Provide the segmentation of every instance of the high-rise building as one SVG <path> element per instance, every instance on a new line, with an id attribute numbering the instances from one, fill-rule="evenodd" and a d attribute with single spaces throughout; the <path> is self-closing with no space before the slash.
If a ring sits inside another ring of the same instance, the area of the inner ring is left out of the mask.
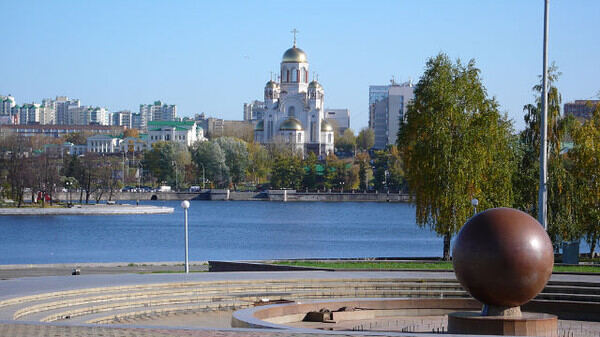
<path id="1" fill-rule="evenodd" d="M 119 111 L 112 113 L 112 117 L 111 124 L 112 125 L 124 126 L 128 128 L 132 128 L 132 115 L 131 111 L 127 110 L 122 110 L 124 111 Z"/>
<path id="2" fill-rule="evenodd" d="M 40 124 L 44 125 L 55 124 L 56 124 L 56 102 L 50 99 L 43 99 L 40 108 Z"/>
<path id="3" fill-rule="evenodd" d="M 395 144 L 400 123 L 404 118 L 407 108 L 408 102 L 414 98 L 414 88 L 410 81 L 402 84 L 398 84 L 392 80 L 390 85 L 384 86 L 370 86 L 369 95 L 369 127 L 374 130 L 375 138 L 374 149 L 384 149 L 386 146 Z"/>
<path id="4" fill-rule="evenodd" d="M 594 111 L 600 103 L 600 100 L 575 100 L 574 102 L 564 103 L 564 115 L 572 115 L 579 119 L 589 119 Z"/>
<path id="5" fill-rule="evenodd" d="M 70 99 L 65 96 L 57 96 L 54 102 L 56 111 L 55 124 L 64 125 L 74 124 L 73 121 L 72 115 L 69 115 L 69 109 L 80 108 L 80 99 Z"/>
<path id="6" fill-rule="evenodd" d="M 141 116 L 142 129 L 146 130 L 147 126 L 147 122 L 152 121 L 174 121 L 176 118 L 176 112 L 177 110 L 176 105 L 167 105 L 160 101 L 156 101 L 152 104 L 141 104 L 139 112 Z"/>
<path id="7" fill-rule="evenodd" d="M 333 109 L 327 108 L 329 109 L 325 109 L 325 118 L 336 130 L 339 135 L 342 135 L 346 129 L 350 128 L 350 114 L 348 109 Z"/>
<path id="8" fill-rule="evenodd" d="M 19 123 L 23 125 L 26 124 L 40 124 L 40 112 L 41 114 L 40 104 L 33 103 L 29 104 L 23 104 L 22 106 L 18 107 L 19 111 Z"/>
<path id="9" fill-rule="evenodd" d="M 5 116 L 10 116 L 12 111 L 11 112 L 12 108 L 16 106 L 16 103 L 14 97 L 10 95 L 6 96 L 4 96 L 0 95 L 0 115 Z"/>
<path id="10" fill-rule="evenodd" d="M 262 120 L 264 117 L 264 113 L 266 109 L 265 102 L 256 100 L 250 103 L 244 103 L 243 110 L 243 121 L 253 121 Z"/>
<path id="11" fill-rule="evenodd" d="M 100 107 L 78 106 L 69 106 L 67 113 L 67 120 L 69 125 L 108 125 L 108 113 L 106 109 Z"/>

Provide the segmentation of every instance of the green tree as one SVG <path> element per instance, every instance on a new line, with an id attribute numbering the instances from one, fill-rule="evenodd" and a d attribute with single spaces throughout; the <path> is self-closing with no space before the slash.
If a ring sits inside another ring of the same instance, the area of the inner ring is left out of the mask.
<path id="1" fill-rule="evenodd" d="M 577 202 L 578 193 L 577 193 L 571 164 L 569 158 L 561 153 L 564 141 L 573 127 L 575 121 L 572 116 L 561 118 L 560 109 L 562 102 L 561 96 L 556 86 L 556 82 L 561 74 L 554 63 L 549 69 L 548 74 L 549 87 L 548 92 L 548 113 L 547 117 L 548 127 L 548 229 L 549 234 L 555 244 L 562 240 L 570 241 L 578 239 L 581 235 L 574 206 Z M 524 106 L 526 128 L 520 133 L 517 148 L 518 167 L 513 178 L 514 206 L 537 218 L 538 213 L 539 169 L 540 145 L 541 139 L 540 130 L 542 105 L 541 98 L 542 90 L 541 75 L 540 82 L 532 88 L 535 96 L 535 103 Z"/>
<path id="2" fill-rule="evenodd" d="M 271 181 L 272 188 L 277 189 L 287 188 L 288 189 L 300 189 L 304 173 L 304 169 L 300 157 L 291 155 L 293 156 L 280 156 L 274 159 L 274 163 L 272 169 L 270 183 Z"/>
<path id="3" fill-rule="evenodd" d="M 209 141 L 196 143 L 192 156 L 195 163 L 200 167 L 204 164 L 206 177 L 217 187 L 227 187 L 229 183 L 229 169 L 226 164 L 226 155 L 217 142 Z"/>
<path id="4" fill-rule="evenodd" d="M 191 156 L 188 149 L 181 143 L 160 141 L 153 144 L 151 150 L 145 152 L 142 162 L 143 167 L 147 170 L 151 172 L 152 176 L 157 179 L 160 183 L 166 183 L 174 186 L 175 184 L 179 185 L 179 178 L 183 179 L 186 165 L 188 165 L 191 161 Z"/>
<path id="5" fill-rule="evenodd" d="M 225 154 L 225 163 L 229 170 L 229 176 L 233 184 L 235 189 L 237 184 L 244 181 L 249 162 L 249 156 L 246 143 L 242 140 L 231 137 L 220 137 L 215 140 Z"/>
<path id="6" fill-rule="evenodd" d="M 363 190 L 367 190 L 369 185 L 370 176 L 372 176 L 372 170 L 370 164 L 370 155 L 366 152 L 361 152 L 355 155 L 355 162 L 358 163 L 359 169 L 358 175 L 359 183 L 359 189 Z"/>
<path id="7" fill-rule="evenodd" d="M 251 142 L 247 143 L 248 157 L 248 161 L 247 174 L 257 184 L 266 180 L 269 174 L 271 166 L 271 161 L 270 161 L 268 152 L 262 145 L 258 143 Z"/>
<path id="8" fill-rule="evenodd" d="M 372 148 L 374 146 L 375 142 L 375 137 L 374 132 L 372 129 L 368 128 L 363 128 L 359 133 L 357 138 L 356 141 L 357 147 L 362 150 L 368 150 Z"/>
<path id="9" fill-rule="evenodd" d="M 590 119 L 585 122 L 580 128 L 575 128 L 572 134 L 574 143 L 574 148 L 569 152 L 569 156 L 573 161 L 573 171 L 578 183 L 576 189 L 579 193 L 579 197 L 578 202 L 574 204 L 581 224 L 581 229 L 590 248 L 590 255 L 592 255 L 600 240 L 600 105 L 598 105 Z"/>
<path id="10" fill-rule="evenodd" d="M 356 135 L 355 137 L 354 132 L 352 129 L 348 128 L 348 129 L 344 130 L 343 136 L 335 137 L 335 146 L 336 150 L 344 152 L 353 152 L 356 145 Z"/>
<path id="11" fill-rule="evenodd" d="M 443 257 L 449 260 L 451 238 L 472 214 L 471 198 L 479 198 L 481 209 L 510 205 L 512 201 L 513 152 L 510 145 L 512 127 L 507 118 L 499 113 L 497 101 L 489 98 L 480 78 L 480 73 L 473 60 L 464 66 L 459 59 L 455 64 L 443 52 L 427 61 L 425 72 L 414 89 L 415 99 L 409 104 L 405 123 L 401 122 L 398 137 L 398 146 L 401 151 L 407 185 L 414 196 L 417 224 L 431 228 L 444 238 Z"/>
<path id="12" fill-rule="evenodd" d="M 318 159 L 315 153 L 311 151 L 303 163 L 305 171 L 302 182 L 302 189 L 308 189 L 312 190 L 320 188 L 319 184 L 322 180 L 319 176 L 317 167 L 318 163 Z"/>

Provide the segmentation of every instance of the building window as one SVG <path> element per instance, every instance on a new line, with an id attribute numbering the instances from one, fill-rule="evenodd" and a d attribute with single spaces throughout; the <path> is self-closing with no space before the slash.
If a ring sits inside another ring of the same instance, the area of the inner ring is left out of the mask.
<path id="1" fill-rule="evenodd" d="M 293 69 L 292 72 L 292 82 L 298 82 L 298 71 L 297 69 Z"/>
<path id="2" fill-rule="evenodd" d="M 297 139 L 298 138 L 297 142 L 300 143 L 302 142 L 302 136 L 299 132 Z"/>
<path id="3" fill-rule="evenodd" d="M 288 116 L 291 117 L 295 117 L 295 110 L 294 106 L 290 106 L 288 109 Z"/>

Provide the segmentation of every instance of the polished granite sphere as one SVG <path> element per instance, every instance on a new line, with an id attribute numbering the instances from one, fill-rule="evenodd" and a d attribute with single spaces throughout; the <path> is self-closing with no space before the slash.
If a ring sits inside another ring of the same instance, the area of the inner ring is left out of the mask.
<path id="1" fill-rule="evenodd" d="M 453 249 L 453 263 L 456 276 L 463 287 L 476 299 L 485 304 L 503 307 L 515 307 L 526 303 L 534 297 L 543 289 L 551 275 L 554 261 L 553 248 L 550 239 L 538 221 L 526 213 L 510 208 L 496 208 L 487 210 L 476 215 L 467 222 L 460 231 L 456 239 Z"/>

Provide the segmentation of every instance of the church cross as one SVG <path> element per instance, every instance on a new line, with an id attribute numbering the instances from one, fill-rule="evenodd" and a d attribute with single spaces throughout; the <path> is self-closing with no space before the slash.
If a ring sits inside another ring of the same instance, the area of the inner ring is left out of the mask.
<path id="1" fill-rule="evenodd" d="M 293 33 L 294 37 L 293 44 L 294 49 L 296 46 L 296 35 L 299 31 L 295 28 L 291 31 L 289 32 Z"/>

